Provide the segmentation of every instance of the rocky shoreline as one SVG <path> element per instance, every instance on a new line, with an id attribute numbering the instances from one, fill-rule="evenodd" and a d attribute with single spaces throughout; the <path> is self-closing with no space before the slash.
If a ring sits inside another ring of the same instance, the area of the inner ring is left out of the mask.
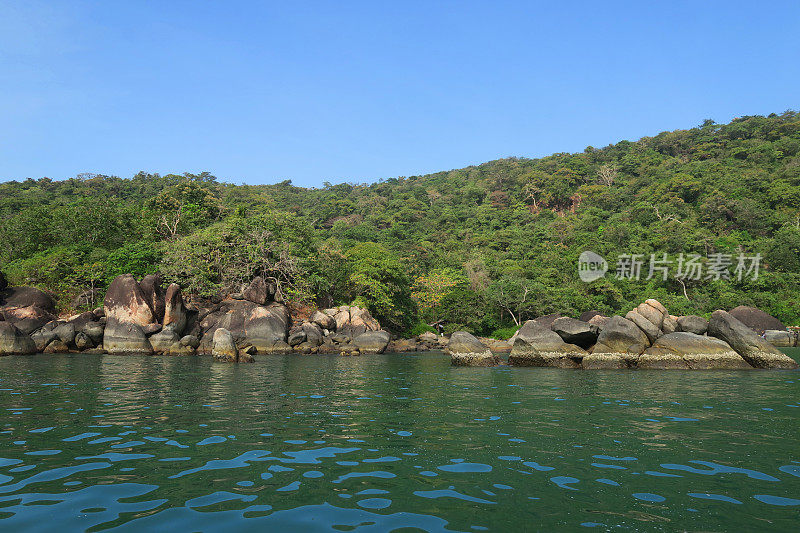
<path id="1" fill-rule="evenodd" d="M 164 291 L 160 277 L 154 274 L 138 281 L 131 275 L 121 275 L 109 285 L 102 308 L 59 319 L 52 295 L 32 287 L 7 287 L 0 278 L 0 356 L 42 353 L 98 353 L 121 355 L 211 356 L 221 362 L 254 362 L 257 356 L 276 354 L 331 354 L 348 355 L 445 350 L 455 366 L 495 366 L 503 363 L 501 355 L 508 354 L 509 365 L 585 369 L 629 368 L 694 369 L 797 368 L 797 363 L 774 347 L 797 346 L 797 335 L 766 314 L 752 307 L 713 312 L 710 321 L 698 316 L 673 317 L 657 300 L 648 300 L 624 316 L 606 317 L 597 312 L 586 312 L 577 319 L 554 314 L 527 321 L 510 340 L 477 338 L 466 332 L 456 332 L 447 337 L 428 332 L 411 339 L 393 338 L 366 309 L 350 306 L 316 310 L 304 318 L 294 319 L 272 284 L 257 276 L 242 291 L 215 302 L 188 305 L 178 284 L 170 284 Z"/>
<path id="2" fill-rule="evenodd" d="M 679 369 L 690 370 L 713 369 L 795 369 L 799 365 L 766 339 L 774 339 L 787 343 L 780 346 L 796 346 L 796 335 L 786 330 L 765 330 L 762 338 L 755 329 L 736 318 L 743 310 L 714 310 L 709 321 L 698 316 L 675 317 L 658 301 L 649 299 L 624 316 L 605 317 L 595 313 L 587 320 L 550 316 L 527 321 L 511 340 L 512 347 L 508 359 L 509 365 L 579 369 Z M 501 362 L 488 345 L 466 332 L 456 332 L 446 347 L 454 366 L 495 366 Z M 754 309 L 742 316 L 746 319 L 760 312 Z"/>

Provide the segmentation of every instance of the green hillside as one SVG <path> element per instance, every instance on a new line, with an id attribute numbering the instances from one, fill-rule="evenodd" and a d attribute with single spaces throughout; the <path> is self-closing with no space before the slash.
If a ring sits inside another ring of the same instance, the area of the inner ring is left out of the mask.
<path id="1" fill-rule="evenodd" d="M 589 309 L 622 314 L 647 297 L 658 298 L 673 314 L 704 313 L 741 304 L 755 305 L 791 324 L 800 324 L 800 114 L 787 111 L 779 115 L 742 117 L 722 126 L 709 120 L 700 126 L 574 153 L 561 153 L 538 159 L 511 158 L 429 175 L 393 178 L 370 185 L 341 184 L 306 190 L 288 182 L 260 186 L 224 184 L 208 174 L 177 176 L 140 173 L 130 179 L 90 174 L 59 182 L 45 178 L 0 183 L 0 267 L 13 284 L 30 284 L 55 291 L 66 310 L 75 295 L 92 287 L 102 290 L 113 276 L 127 272 L 142 275 L 157 271 L 197 295 L 210 298 L 233 290 L 259 272 L 273 277 L 294 306 L 365 303 L 383 324 L 402 332 L 420 331 L 426 321 L 445 320 L 448 328 L 487 334 L 537 315 L 559 312 L 575 316 Z M 731 279 L 675 279 L 677 258 L 699 253 L 703 263 L 713 254 L 731 254 Z M 584 284 L 577 276 L 578 255 L 588 249 L 607 258 L 610 270 L 602 280 Z M 618 254 L 644 254 L 640 280 L 615 279 Z M 676 260 L 666 281 L 659 275 L 647 281 L 650 253 Z M 761 255 L 759 276 L 737 276 L 734 272 L 738 255 Z"/>

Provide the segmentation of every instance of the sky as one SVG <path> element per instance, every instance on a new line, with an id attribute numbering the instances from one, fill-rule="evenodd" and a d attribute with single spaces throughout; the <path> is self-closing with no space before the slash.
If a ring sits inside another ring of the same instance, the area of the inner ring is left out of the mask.
<path id="1" fill-rule="evenodd" d="M 173 173 L 208 171 L 227 182 L 257 184 L 291 180 L 296 186 L 319 187 L 325 182 L 367 182 L 453 169 L 508 156 L 537 157 L 557 152 L 572 152 L 698 125 L 707 117 L 722 123 L 736 117 L 800 109 L 800 1 L 543 2 L 463 1 L 268 2 L 264 1 L 0 1 L 0 180 L 48 177 L 61 180 L 86 172 L 130 177 L 139 171 Z"/>

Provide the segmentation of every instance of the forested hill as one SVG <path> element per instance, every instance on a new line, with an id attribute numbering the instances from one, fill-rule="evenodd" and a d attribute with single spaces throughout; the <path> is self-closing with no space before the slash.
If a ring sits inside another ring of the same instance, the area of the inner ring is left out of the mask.
<path id="1" fill-rule="evenodd" d="M 45 178 L 0 183 L 0 267 L 12 283 L 37 285 L 59 294 L 64 310 L 78 293 L 96 287 L 98 294 L 115 275 L 128 272 L 139 276 L 157 271 L 203 298 L 233 291 L 258 272 L 276 278 L 285 297 L 297 306 L 365 303 L 382 323 L 396 330 L 420 330 L 422 321 L 446 320 L 449 329 L 464 328 L 484 335 L 531 317 L 556 311 L 575 316 L 586 309 L 623 313 L 648 297 L 658 298 L 673 314 L 704 313 L 741 304 L 756 305 L 790 324 L 800 324 L 800 115 L 791 111 L 779 115 L 742 117 L 722 126 L 709 120 L 700 126 L 571 154 L 561 153 L 538 159 L 511 158 L 431 175 L 393 178 L 370 185 L 340 184 L 305 190 L 288 182 L 262 186 L 224 184 L 209 174 L 165 175 L 140 173 L 130 179 L 88 174 L 60 182 Z M 678 254 L 700 254 L 703 264 L 712 253 L 733 254 L 732 279 L 675 279 Z M 587 284 L 578 279 L 577 256 L 587 248 L 607 258 L 610 270 L 604 278 Z M 618 254 L 645 254 L 641 279 L 615 279 Z M 759 277 L 738 279 L 734 270 L 737 254 L 761 255 Z M 650 253 L 676 260 L 666 281 L 659 275 L 647 281 Z"/>

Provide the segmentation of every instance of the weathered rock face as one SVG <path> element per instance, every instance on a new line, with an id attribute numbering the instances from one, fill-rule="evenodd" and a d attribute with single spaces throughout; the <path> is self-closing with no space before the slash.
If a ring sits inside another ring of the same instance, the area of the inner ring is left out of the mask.
<path id="1" fill-rule="evenodd" d="M 230 331 L 224 328 L 217 328 L 213 334 L 213 344 L 212 355 L 215 360 L 225 362 L 238 362 L 238 352 L 234 338 Z"/>
<path id="2" fill-rule="evenodd" d="M 685 315 L 687 316 L 682 316 L 677 319 L 678 325 L 678 331 L 692 333 L 699 335 L 702 335 L 706 333 L 708 326 L 708 322 L 705 318 L 695 315 Z"/>
<path id="3" fill-rule="evenodd" d="M 163 326 L 172 330 L 179 335 L 183 333 L 187 325 L 187 311 L 185 307 L 180 286 L 174 283 L 168 286 L 165 296 L 165 307 L 163 319 Z"/>
<path id="4" fill-rule="evenodd" d="M 370 331 L 357 335 L 353 340 L 354 343 L 358 348 L 361 353 L 372 353 L 374 354 L 383 353 L 389 343 L 390 335 L 387 331 L 379 330 L 381 331 Z"/>
<path id="5" fill-rule="evenodd" d="M 637 359 L 637 368 L 648 369 L 753 369 L 730 345 L 723 340 L 687 332 L 676 332 L 662 336 Z"/>
<path id="6" fill-rule="evenodd" d="M 625 318 L 631 322 L 632 322 L 644 332 L 650 343 L 654 342 L 662 333 L 659 326 L 657 326 L 636 310 L 632 310 L 626 314 Z"/>
<path id="7" fill-rule="evenodd" d="M 381 329 L 379 322 L 373 318 L 367 309 L 363 309 L 356 306 L 340 306 L 339 308 L 331 309 L 327 309 L 323 312 L 334 319 L 335 326 L 334 331 L 353 337 L 367 331 L 377 331 Z"/>
<path id="8" fill-rule="evenodd" d="M 316 324 L 321 328 L 331 331 L 335 330 L 336 323 L 333 317 L 321 311 L 317 310 L 311 315 L 310 321 Z"/>
<path id="9" fill-rule="evenodd" d="M 551 326 L 551 330 L 559 335 L 564 342 L 576 345 L 584 349 L 588 348 L 595 344 L 599 334 L 599 328 L 593 324 L 567 317 L 560 317 L 553 322 Z"/>
<path id="10" fill-rule="evenodd" d="M 746 306 L 739 306 L 729 311 L 729 314 L 748 327 L 761 335 L 767 330 L 785 330 L 787 327 L 776 318 L 757 308 Z"/>
<path id="11" fill-rule="evenodd" d="M 0 291 L 0 314 L 7 321 L 13 324 L 22 332 L 29 335 L 49 322 L 56 319 L 55 301 L 48 293 L 32 287 L 11 287 Z"/>
<path id="12" fill-rule="evenodd" d="M 104 301 L 104 313 L 109 320 L 113 318 L 122 323 L 131 323 L 142 326 L 155 322 L 155 316 L 146 296 L 136 279 L 130 273 L 116 277 L 109 286 Z"/>
<path id="13" fill-rule="evenodd" d="M 36 353 L 36 346 L 30 336 L 24 333 L 15 326 L 10 321 L 0 321 L 0 356 L 17 355 L 24 355 Z"/>
<path id="14" fill-rule="evenodd" d="M 247 288 L 242 293 L 243 298 L 254 303 L 261 305 L 265 305 L 273 300 L 275 292 L 275 286 L 272 284 L 265 281 L 263 277 L 257 275 L 251 282 Z"/>
<path id="15" fill-rule="evenodd" d="M 591 311 L 586 311 L 581 314 L 578 319 L 581 321 L 585 322 L 589 322 L 593 317 L 598 316 L 603 316 L 601 312 L 596 310 L 589 310 Z"/>
<path id="16" fill-rule="evenodd" d="M 602 331 L 610 318 L 603 315 L 596 315 L 590 319 L 588 323 L 597 327 L 598 331 Z"/>
<path id="17" fill-rule="evenodd" d="M 500 362 L 500 358 L 492 354 L 492 352 L 475 337 L 467 332 L 460 331 L 452 334 L 446 348 L 446 352 L 451 355 L 451 364 L 454 366 L 497 366 Z"/>
<path id="18" fill-rule="evenodd" d="M 793 333 L 785 330 L 766 330 L 764 334 L 764 339 L 775 347 L 791 347 L 795 346 L 795 337 Z"/>
<path id="19" fill-rule="evenodd" d="M 509 357 L 509 363 L 515 366 L 526 366 L 572 368 L 579 368 L 583 357 L 587 355 L 586 351 L 576 345 L 566 343 L 559 334 L 543 326 L 536 320 L 528 320 L 518 332 Z"/>
<path id="20" fill-rule="evenodd" d="M 165 311 L 165 295 L 161 286 L 162 280 L 161 276 L 157 274 L 151 274 L 144 277 L 139 284 L 143 294 L 153 314 L 154 321 L 162 323 Z"/>
<path id="21" fill-rule="evenodd" d="M 639 355 L 651 345 L 645 333 L 634 323 L 622 317 L 616 315 L 610 318 L 601 332 L 591 354 L 583 358 L 582 364 L 583 368 L 592 369 L 615 368 L 627 368 L 634 365 Z"/>
<path id="22" fill-rule="evenodd" d="M 123 321 L 115 317 L 109 317 L 105 326 L 103 338 L 103 348 L 107 353 L 117 355 L 152 355 L 152 347 L 141 326 L 135 323 Z"/>
<path id="23" fill-rule="evenodd" d="M 712 313 L 708 328 L 708 334 L 723 340 L 727 343 L 752 366 L 756 368 L 775 368 L 786 369 L 797 368 L 798 364 L 791 358 L 779 351 L 765 340 L 757 335 L 753 330 L 738 320 L 731 314 L 722 310 L 717 310 Z"/>
<path id="24" fill-rule="evenodd" d="M 233 337 L 237 344 L 243 346 L 247 344 L 251 345 L 256 349 L 258 354 L 281 353 L 291 353 L 291 348 L 286 342 L 290 321 L 288 310 L 285 306 L 275 303 L 265 307 L 246 300 L 226 300 L 221 303 L 218 309 L 206 315 L 201 322 L 202 334 L 200 347 L 198 351 L 202 353 L 211 353 L 213 344 L 213 336 L 217 328 L 226 329 Z"/>

